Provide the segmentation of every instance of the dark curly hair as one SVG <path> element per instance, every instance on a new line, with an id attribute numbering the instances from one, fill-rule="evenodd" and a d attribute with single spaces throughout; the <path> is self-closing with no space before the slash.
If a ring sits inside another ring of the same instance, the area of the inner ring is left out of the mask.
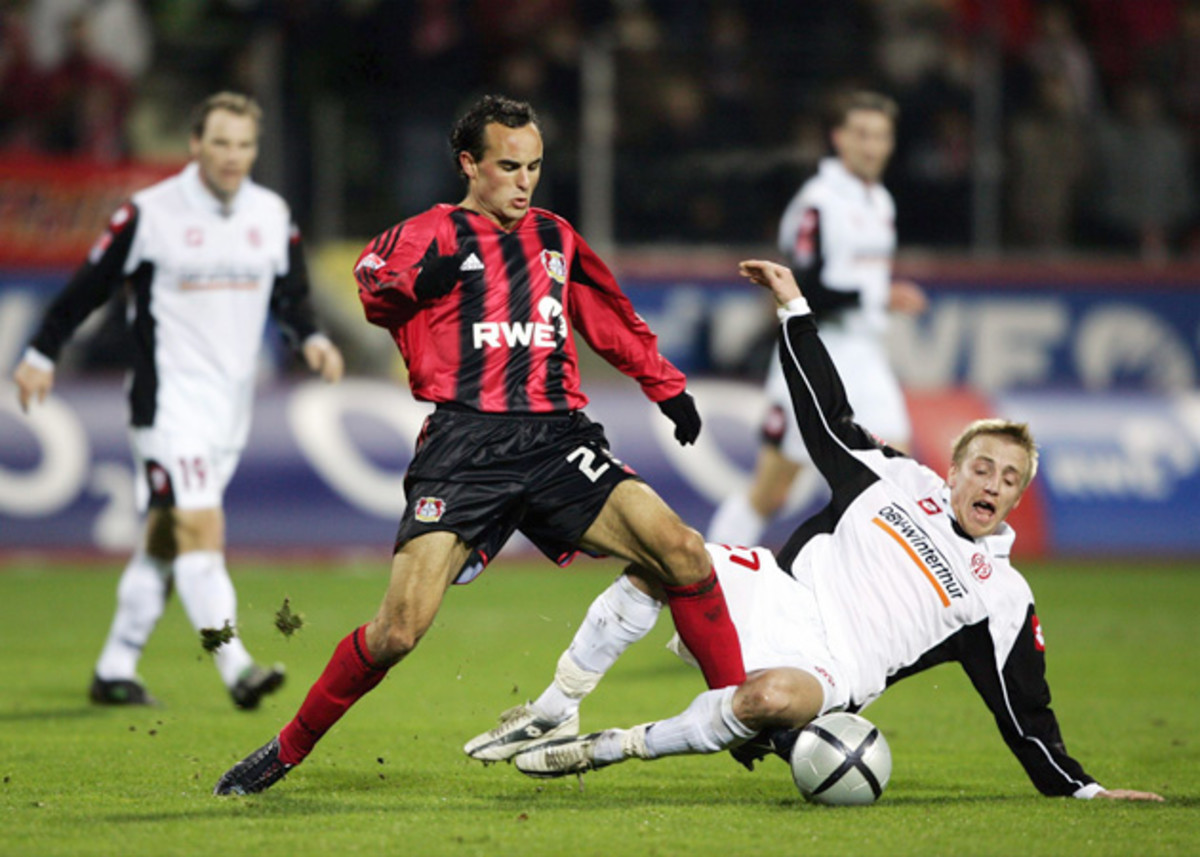
<path id="1" fill-rule="evenodd" d="M 451 130 L 450 141 L 453 157 L 459 174 L 463 175 L 458 156 L 463 152 L 468 152 L 476 162 L 483 159 L 485 146 L 485 130 L 488 124 L 498 123 L 510 128 L 521 128 L 531 124 L 537 127 L 538 116 L 530 104 L 498 95 L 486 95 L 473 104 L 457 121 Z"/>

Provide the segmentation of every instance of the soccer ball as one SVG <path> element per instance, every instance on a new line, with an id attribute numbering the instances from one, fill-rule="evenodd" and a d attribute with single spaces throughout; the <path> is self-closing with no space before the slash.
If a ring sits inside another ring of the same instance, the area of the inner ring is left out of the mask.
<path id="1" fill-rule="evenodd" d="M 828 805 L 863 805 L 872 803 L 880 797 L 890 778 L 892 763 L 890 749 L 882 733 L 868 720 L 855 714 L 840 712 L 817 717 L 801 731 L 793 748 L 790 761 L 794 781 L 802 794 L 810 801 Z"/>

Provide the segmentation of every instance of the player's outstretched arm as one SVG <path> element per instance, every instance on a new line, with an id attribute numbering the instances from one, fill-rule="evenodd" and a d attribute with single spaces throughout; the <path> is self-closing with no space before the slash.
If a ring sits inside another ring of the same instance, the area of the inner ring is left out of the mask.
<path id="1" fill-rule="evenodd" d="M 1101 790 L 1095 796 L 1095 798 L 1113 800 L 1140 801 L 1163 802 L 1165 798 L 1155 793 L 1151 792 L 1123 789 L 1114 789 L 1112 790 Z"/>
<path id="2" fill-rule="evenodd" d="M 53 387 L 54 379 L 54 371 L 36 367 L 27 360 L 22 360 L 14 371 L 13 379 L 18 389 L 18 398 L 22 411 L 27 413 L 31 402 L 43 402 Z"/>
<path id="3" fill-rule="evenodd" d="M 790 268 L 780 264 L 763 260 L 747 260 L 739 263 L 739 273 L 754 283 L 770 290 L 780 305 L 784 305 L 794 299 L 802 296 L 794 275 Z"/>

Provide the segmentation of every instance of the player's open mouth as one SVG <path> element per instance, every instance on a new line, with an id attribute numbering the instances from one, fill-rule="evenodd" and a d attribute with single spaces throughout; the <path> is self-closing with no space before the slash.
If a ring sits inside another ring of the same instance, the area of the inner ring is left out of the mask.
<path id="1" fill-rule="evenodd" d="M 981 500 L 973 503 L 973 508 L 982 513 L 982 516 L 989 516 L 994 515 L 996 510 L 994 505 L 987 501 Z"/>

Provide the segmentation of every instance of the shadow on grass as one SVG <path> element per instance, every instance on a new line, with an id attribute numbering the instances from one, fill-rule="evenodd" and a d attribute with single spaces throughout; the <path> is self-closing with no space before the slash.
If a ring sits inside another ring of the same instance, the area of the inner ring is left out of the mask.
<path id="1" fill-rule="evenodd" d="M 451 783 L 444 776 L 431 772 L 324 765 L 295 773 L 267 793 L 241 797 L 200 797 L 175 810 L 163 808 L 154 811 L 112 813 L 106 820 L 116 823 L 151 824 L 191 820 L 264 820 L 294 817 L 393 817 L 398 812 L 439 812 L 450 816 L 497 812 L 506 813 L 570 811 L 618 812 L 651 808 L 705 810 L 717 807 L 743 806 L 789 813 L 906 812 L 912 809 L 947 809 L 978 805 L 1018 807 L 1048 800 L 1034 793 L 993 792 L 968 794 L 956 789 L 890 793 L 871 807 L 829 807 L 806 803 L 798 794 L 782 798 L 750 792 L 679 790 L 675 781 L 666 784 L 659 778 L 603 781 L 595 776 L 534 782 L 519 778 L 510 784 Z M 1200 795 L 1168 796 L 1164 804 L 1150 804 L 1161 809 L 1189 809 L 1200 806 Z M 1064 809 L 1075 801 L 1063 798 Z"/>
<path id="2" fill-rule="evenodd" d="M 864 813 L 915 808 L 952 808 L 973 805 L 1026 802 L 1032 798 L 1009 795 L 937 796 L 904 796 L 891 798 L 871 807 L 829 807 L 807 804 L 800 799 L 768 800 L 730 800 L 727 795 L 714 794 L 709 798 L 698 799 L 693 795 L 681 795 L 677 798 L 656 795 L 652 798 L 641 792 L 621 795 L 605 794 L 585 804 L 526 793 L 488 796 L 465 796 L 446 803 L 427 794 L 423 788 L 406 786 L 395 793 L 402 800 L 365 804 L 346 800 L 347 795 L 368 791 L 360 783 L 357 788 L 331 790 L 340 797 L 323 797 L 311 794 L 278 792 L 244 797 L 214 798 L 202 808 L 136 813 L 115 813 L 105 817 L 108 822 L 127 824 L 214 820 L 363 816 L 394 818 L 398 812 L 404 812 L 407 797 L 414 796 L 409 809 L 413 812 L 437 811 L 449 815 L 478 816 L 480 812 L 497 811 L 514 814 L 535 809 L 541 812 L 592 810 L 605 813 L 654 808 L 697 808 L 743 804 L 766 808 L 773 807 L 781 812 Z M 1149 812 L 1200 807 L 1199 796 L 1171 797 L 1163 804 L 1143 804 Z"/>

